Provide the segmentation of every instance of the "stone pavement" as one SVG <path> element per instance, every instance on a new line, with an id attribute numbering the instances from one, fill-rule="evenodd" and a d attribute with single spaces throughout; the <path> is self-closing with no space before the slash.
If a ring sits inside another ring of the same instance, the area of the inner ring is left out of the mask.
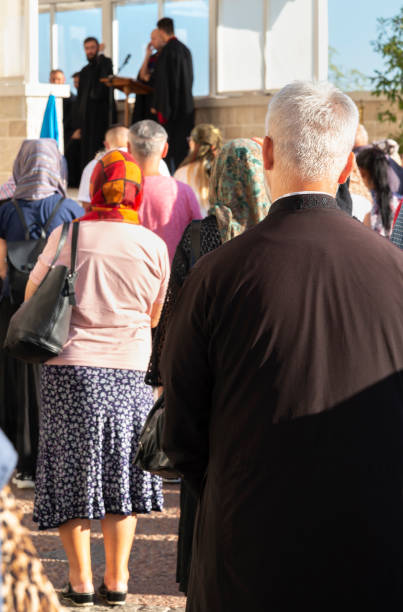
<path id="1" fill-rule="evenodd" d="M 124 607 L 113 607 L 100 605 L 96 605 L 88 609 L 94 612 L 111 612 L 112 609 L 117 610 L 121 610 L 125 612 L 185 612 L 185 608 L 174 608 L 155 606 L 151 607 L 127 603 Z M 72 609 L 77 610 L 77 607 L 73 606 L 65 607 L 63 605 L 62 609 L 63 611 L 72 610 Z"/>
<path id="2" fill-rule="evenodd" d="M 185 612 L 185 597 L 178 591 L 175 579 L 176 563 L 177 532 L 179 513 L 179 485 L 164 485 L 165 510 L 161 513 L 154 512 L 148 515 L 139 515 L 137 532 L 129 564 L 130 573 L 129 590 L 126 607 L 120 608 L 126 612 Z M 53 530 L 39 532 L 32 520 L 33 500 L 34 494 L 32 489 L 19 490 L 13 487 L 13 492 L 17 499 L 18 504 L 25 514 L 24 523 L 28 528 L 34 544 L 42 561 L 46 573 L 57 591 L 63 588 L 67 581 L 67 561 L 57 531 Z M 100 521 L 93 521 L 93 531 L 91 537 L 91 551 L 93 564 L 94 586 L 98 587 L 102 581 L 104 565 L 104 555 Z M 113 608 L 100 603 L 91 608 L 94 612 L 109 611 Z M 62 610 L 78 609 L 63 606 Z"/>

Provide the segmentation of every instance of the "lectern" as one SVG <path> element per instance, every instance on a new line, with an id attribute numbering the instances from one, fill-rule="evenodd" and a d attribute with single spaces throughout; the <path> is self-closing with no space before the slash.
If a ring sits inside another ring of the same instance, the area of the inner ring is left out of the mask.
<path id="1" fill-rule="evenodd" d="M 126 77 L 114 76 L 100 79 L 106 86 L 118 89 L 126 95 L 125 102 L 125 107 L 124 122 L 127 128 L 129 126 L 129 96 L 131 93 L 138 94 L 149 94 L 153 92 L 153 88 L 138 80 Z"/>

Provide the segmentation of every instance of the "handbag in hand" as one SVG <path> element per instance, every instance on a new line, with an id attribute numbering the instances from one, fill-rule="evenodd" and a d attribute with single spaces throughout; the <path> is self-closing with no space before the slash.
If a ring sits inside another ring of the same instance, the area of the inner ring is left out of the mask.
<path id="1" fill-rule="evenodd" d="M 12 356 L 30 363 L 42 363 L 60 354 L 69 334 L 72 307 L 75 303 L 75 292 L 77 243 L 79 228 L 79 222 L 73 223 L 71 255 L 71 261 L 70 268 L 63 265 L 55 265 L 66 240 L 70 223 L 64 222 L 57 250 L 47 274 L 32 297 L 21 305 L 11 319 L 4 344 L 4 348 L 8 349 Z"/>
<path id="2" fill-rule="evenodd" d="M 162 394 L 156 402 L 148 415 L 144 426 L 140 435 L 139 443 L 136 455 L 134 459 L 134 464 L 141 469 L 162 477 L 171 478 L 178 478 L 178 473 L 172 466 L 169 459 L 162 449 L 161 441 L 164 423 L 164 397 Z"/>
<path id="3" fill-rule="evenodd" d="M 161 445 L 165 414 L 164 399 L 163 393 L 156 402 L 150 412 L 140 435 L 138 449 L 134 460 L 134 464 L 141 469 L 166 478 L 176 478 L 179 474 L 173 467 L 169 459 L 163 450 Z M 191 248 L 189 260 L 189 268 L 190 270 L 200 256 L 200 242 L 201 220 L 193 220 L 190 229 Z"/>

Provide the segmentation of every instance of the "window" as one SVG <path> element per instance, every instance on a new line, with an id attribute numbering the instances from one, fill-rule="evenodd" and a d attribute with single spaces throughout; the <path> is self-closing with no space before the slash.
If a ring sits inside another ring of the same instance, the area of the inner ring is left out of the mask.
<path id="1" fill-rule="evenodd" d="M 114 67 L 116 73 L 128 54 L 132 54 L 128 63 L 120 72 L 121 75 L 136 78 L 143 61 L 147 45 L 150 40 L 150 33 L 156 26 L 158 19 L 158 2 L 144 0 L 139 2 L 120 5 L 116 7 L 115 17 L 117 24 L 117 30 L 113 33 L 117 35 L 118 55 L 118 65 Z"/>
<path id="2" fill-rule="evenodd" d="M 194 79 L 193 94 L 197 96 L 209 94 L 209 4 L 208 0 L 170 0 L 164 2 L 164 16 L 173 18 L 175 23 L 175 33 L 179 40 L 189 47 L 192 53 L 194 70 Z"/>
<path id="3" fill-rule="evenodd" d="M 43 12 L 39 14 L 39 81 L 45 83 L 49 81 L 49 75 L 51 67 L 50 54 L 50 12 Z"/>
<path id="4" fill-rule="evenodd" d="M 220 0 L 218 8 L 217 63 L 218 91 L 247 91 L 263 89 L 263 58 L 264 36 L 263 30 L 264 14 L 264 0 Z"/>
<path id="5" fill-rule="evenodd" d="M 75 72 L 80 70 L 85 66 L 87 62 L 83 47 L 83 41 L 88 36 L 95 36 L 101 43 L 102 35 L 102 12 L 100 8 L 91 9 L 58 11 L 55 16 L 58 34 L 58 43 L 57 47 L 58 53 L 57 67 L 63 70 L 66 76 L 66 82 L 72 84 L 72 80 L 71 75 Z"/>

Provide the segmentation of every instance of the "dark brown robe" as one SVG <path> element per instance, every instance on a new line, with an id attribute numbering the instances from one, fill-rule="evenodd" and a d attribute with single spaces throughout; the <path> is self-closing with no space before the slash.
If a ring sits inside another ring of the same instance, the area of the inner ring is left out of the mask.
<path id="1" fill-rule="evenodd" d="M 187 612 L 254 612 L 370 610 L 394 612 L 402 609 L 403 527 L 402 479 L 403 448 L 403 255 L 394 245 L 337 209 L 336 201 L 326 194 L 284 197 L 274 204 L 265 221 L 202 258 L 189 276 L 178 299 L 162 355 L 161 371 L 166 397 L 164 448 L 189 485 L 200 493 L 187 606 Z"/>

